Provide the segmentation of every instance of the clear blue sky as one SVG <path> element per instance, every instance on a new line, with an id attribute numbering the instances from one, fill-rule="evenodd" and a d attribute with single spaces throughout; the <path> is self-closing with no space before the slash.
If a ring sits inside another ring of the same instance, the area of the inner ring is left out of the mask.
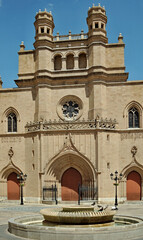
<path id="1" fill-rule="evenodd" d="M 92 6 L 92 4 L 96 5 L 100 2 L 101 6 L 105 6 L 106 12 L 108 19 L 106 30 L 109 43 L 117 43 L 119 33 L 122 33 L 126 45 L 125 50 L 125 61 L 126 71 L 129 72 L 129 80 L 143 80 L 143 0 L 98 0 L 100 1 L 92 0 L 0 0 L 0 73 L 3 83 L 3 88 L 7 88 L 16 87 L 14 80 L 17 79 L 18 67 L 18 57 L 19 45 L 23 40 L 27 50 L 33 49 L 34 38 L 35 32 L 33 23 L 35 19 L 36 12 L 38 12 L 40 8 L 43 12 L 45 8 L 53 14 L 55 26 L 54 35 L 59 31 L 60 35 L 68 34 L 69 30 L 73 33 L 80 33 L 82 28 L 86 34 L 87 28 L 86 20 L 88 8 Z"/>

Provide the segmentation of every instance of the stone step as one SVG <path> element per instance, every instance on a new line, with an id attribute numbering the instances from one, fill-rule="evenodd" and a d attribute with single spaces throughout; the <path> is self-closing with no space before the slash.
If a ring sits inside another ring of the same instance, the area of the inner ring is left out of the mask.
<path id="1" fill-rule="evenodd" d="M 3 198 L 1 201 L 0 199 L 0 203 L 4 203 L 13 204 L 20 204 L 20 200 L 9 200 L 5 199 L 5 201 Z"/>
<path id="2" fill-rule="evenodd" d="M 143 200 L 139 200 L 141 201 L 125 201 L 124 204 L 143 204 Z"/>

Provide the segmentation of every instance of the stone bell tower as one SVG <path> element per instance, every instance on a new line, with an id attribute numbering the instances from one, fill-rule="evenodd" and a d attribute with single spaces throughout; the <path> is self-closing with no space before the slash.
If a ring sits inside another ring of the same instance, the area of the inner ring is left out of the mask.
<path id="1" fill-rule="evenodd" d="M 106 46 L 105 46 L 108 42 L 108 40 L 106 30 L 107 18 L 105 8 L 100 6 L 100 3 L 98 6 L 94 6 L 94 4 L 88 11 L 87 21 L 88 27 L 88 32 L 89 60 L 89 68 L 92 68 L 92 71 L 94 68 L 94 72 L 101 71 L 103 71 L 103 67 L 105 70 L 106 64 Z"/>
<path id="2" fill-rule="evenodd" d="M 93 5 L 92 8 L 89 8 L 88 13 L 87 21 L 88 27 L 88 34 L 89 38 L 94 38 L 94 41 L 101 41 L 105 43 L 109 42 L 106 36 L 106 27 L 107 19 L 106 12 L 103 6 L 102 8 L 99 3 L 98 7 Z"/>
<path id="3" fill-rule="evenodd" d="M 35 43 L 34 41 L 35 53 L 34 57 L 35 63 L 35 76 L 42 76 L 40 75 L 48 76 L 49 70 L 51 70 L 51 57 L 53 45 L 53 34 L 54 24 L 53 17 L 51 12 L 47 12 L 45 8 L 45 11 L 38 10 L 40 11 L 36 14 L 35 19 L 36 19 L 34 23 L 35 29 Z"/>
<path id="4" fill-rule="evenodd" d="M 35 19 L 36 19 L 34 23 L 35 29 L 35 41 L 34 45 L 35 49 L 34 59 L 35 61 L 35 76 L 41 84 L 41 85 L 48 81 L 49 79 L 50 71 L 52 67 L 52 63 L 51 60 L 52 56 L 53 40 L 53 35 L 54 23 L 52 13 L 45 10 L 46 11 L 41 11 L 41 10 L 36 14 Z M 40 121 L 43 119 L 48 119 L 49 113 L 49 105 L 51 95 L 51 91 L 50 89 L 46 89 L 39 86 L 38 85 L 35 91 L 35 115 L 34 117 L 35 121 Z M 47 99 L 47 101 L 44 100 Z"/>
<path id="5" fill-rule="evenodd" d="M 92 6 L 88 11 L 87 21 L 88 27 L 88 63 L 90 75 L 90 79 L 93 79 L 92 84 L 90 84 L 89 108 L 89 119 L 95 119 L 97 115 L 103 117 L 107 116 L 107 88 L 106 83 L 113 82 L 126 82 L 128 75 L 125 71 L 124 58 L 124 49 L 125 45 L 123 42 L 123 38 L 121 33 L 118 38 L 118 43 L 108 43 L 107 33 L 106 30 L 107 18 L 105 8 L 100 6 L 100 4 L 97 6 Z"/>
<path id="6" fill-rule="evenodd" d="M 35 29 L 35 41 L 34 46 L 35 48 L 40 45 L 41 45 L 43 41 L 47 41 L 48 44 L 48 42 L 53 40 L 53 32 L 54 26 L 53 17 L 51 13 L 52 12 L 47 12 L 45 8 L 45 11 L 42 12 L 41 10 L 36 14 L 35 19 L 36 19 L 34 23 Z"/>

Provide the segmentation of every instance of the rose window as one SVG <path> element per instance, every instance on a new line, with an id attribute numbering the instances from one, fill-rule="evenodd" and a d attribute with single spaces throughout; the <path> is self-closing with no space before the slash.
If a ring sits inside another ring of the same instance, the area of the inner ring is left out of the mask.
<path id="1" fill-rule="evenodd" d="M 78 103 L 74 101 L 70 101 L 72 100 L 65 102 L 62 107 L 62 109 L 64 117 L 70 120 L 76 119 L 76 118 L 79 113 L 80 108 Z"/>
<path id="2" fill-rule="evenodd" d="M 62 119 L 63 121 L 67 120 L 65 121 L 74 121 L 78 120 L 81 116 L 83 112 L 83 105 L 82 100 L 78 97 L 74 95 L 68 95 L 66 96 L 65 96 L 61 99 L 59 101 L 57 105 L 57 113 L 61 120 Z"/>

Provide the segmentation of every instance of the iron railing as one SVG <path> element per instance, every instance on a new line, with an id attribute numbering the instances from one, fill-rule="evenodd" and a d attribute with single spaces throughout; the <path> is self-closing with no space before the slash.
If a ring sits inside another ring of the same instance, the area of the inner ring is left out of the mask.
<path id="1" fill-rule="evenodd" d="M 56 205 L 58 203 L 57 199 L 57 195 L 58 193 L 56 183 L 55 185 L 51 185 L 51 187 L 43 187 L 43 200 L 54 201 L 55 201 Z"/>
<path id="2" fill-rule="evenodd" d="M 95 182 L 91 181 L 93 182 L 88 182 L 81 185 L 82 184 L 79 184 L 78 189 L 78 203 L 80 206 L 80 201 L 83 201 L 96 200 L 97 196 L 97 187 L 95 186 Z M 43 187 L 43 200 L 46 201 L 55 201 L 56 204 L 58 204 L 57 197 L 58 199 L 58 192 L 56 184 L 52 184 L 51 186 L 47 187 Z"/>
<path id="3" fill-rule="evenodd" d="M 89 184 L 80 185 L 79 183 L 78 190 L 78 203 L 80 206 L 80 201 L 82 200 L 86 201 L 90 200 L 94 200 L 96 199 L 97 191 L 97 187 L 96 189 L 95 184 L 94 182 L 90 182 Z"/>

